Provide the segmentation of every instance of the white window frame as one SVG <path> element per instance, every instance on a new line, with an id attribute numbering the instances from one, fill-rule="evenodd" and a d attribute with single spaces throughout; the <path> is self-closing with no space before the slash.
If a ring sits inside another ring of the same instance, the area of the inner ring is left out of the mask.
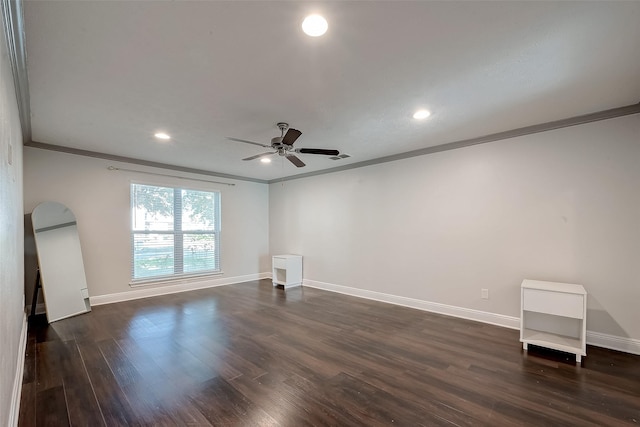
<path id="1" fill-rule="evenodd" d="M 221 191 L 207 188 L 200 188 L 189 186 L 179 186 L 172 184 L 153 182 L 131 181 L 129 186 L 130 194 L 129 204 L 130 218 L 129 224 L 130 242 L 130 256 L 131 268 L 129 285 L 133 287 L 170 282 L 180 282 L 186 279 L 218 275 L 222 274 L 220 249 L 221 245 Z M 215 258 L 216 268 L 211 270 L 184 273 L 184 272 L 139 278 L 134 278 L 135 269 L 134 248 L 135 234 L 168 234 L 174 236 L 174 269 L 175 265 L 176 254 L 182 254 L 183 248 L 182 243 L 184 234 L 213 234 L 215 243 Z M 173 230 L 161 231 L 156 230 L 144 231 L 134 230 L 133 224 L 134 206 L 134 185 L 154 186 L 174 190 L 174 226 Z M 212 193 L 215 201 L 214 210 L 214 230 L 189 230 L 185 231 L 181 230 L 181 211 L 176 215 L 176 204 L 181 204 L 181 197 L 179 203 L 175 200 L 175 195 L 183 190 L 188 190 Z M 176 216 L 178 220 L 178 227 L 176 227 Z"/>

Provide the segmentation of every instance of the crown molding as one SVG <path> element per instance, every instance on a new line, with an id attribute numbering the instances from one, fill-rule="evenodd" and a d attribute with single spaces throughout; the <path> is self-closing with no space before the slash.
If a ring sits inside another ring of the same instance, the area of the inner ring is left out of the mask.
<path id="1" fill-rule="evenodd" d="M 163 169 L 208 176 L 267 184 L 270 181 L 253 178 L 198 169 L 157 162 L 134 158 L 86 150 L 34 141 L 31 141 L 24 144 L 24 146 L 82 156 L 102 159 Z"/>
<path id="2" fill-rule="evenodd" d="M 20 0 L 0 0 L 3 25 L 8 52 L 11 65 L 22 132 L 23 141 L 31 141 L 30 101 L 26 60 L 26 45 L 23 12 L 23 2 Z"/>

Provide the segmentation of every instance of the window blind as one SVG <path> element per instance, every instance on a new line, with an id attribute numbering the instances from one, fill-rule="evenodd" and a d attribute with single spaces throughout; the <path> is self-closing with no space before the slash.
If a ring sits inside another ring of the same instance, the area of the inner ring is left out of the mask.
<path id="1" fill-rule="evenodd" d="M 131 183 L 131 200 L 132 222 L 131 231 L 132 265 L 131 276 L 133 280 L 146 280 L 152 278 L 165 278 L 178 276 L 220 271 L 220 193 L 181 188 L 157 186 Z"/>

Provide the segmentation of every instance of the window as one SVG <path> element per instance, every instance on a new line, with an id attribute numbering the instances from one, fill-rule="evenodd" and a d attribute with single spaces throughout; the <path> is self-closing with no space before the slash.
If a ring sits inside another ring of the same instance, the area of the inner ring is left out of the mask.
<path id="1" fill-rule="evenodd" d="M 138 184 L 133 183 L 131 189 L 132 226 L 131 232 L 132 252 L 132 277 L 134 281 L 205 273 L 220 272 L 220 193 L 187 189 Z"/>

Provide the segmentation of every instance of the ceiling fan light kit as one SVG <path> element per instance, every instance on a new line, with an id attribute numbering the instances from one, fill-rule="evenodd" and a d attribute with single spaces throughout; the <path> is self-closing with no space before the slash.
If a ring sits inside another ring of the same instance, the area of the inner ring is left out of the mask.
<path id="1" fill-rule="evenodd" d="M 275 125 L 281 130 L 281 136 L 272 138 L 270 145 L 255 142 L 231 137 L 227 137 L 229 140 L 251 144 L 276 150 L 259 154 L 242 159 L 242 160 L 247 161 L 260 158 L 265 163 L 269 163 L 266 160 L 267 157 L 275 154 L 284 157 L 297 167 L 304 167 L 305 163 L 293 153 L 306 154 L 323 155 L 336 157 L 340 155 L 339 150 L 312 148 L 292 148 L 295 141 L 301 136 L 302 132 L 296 129 L 290 128 L 287 122 L 279 122 Z"/>

